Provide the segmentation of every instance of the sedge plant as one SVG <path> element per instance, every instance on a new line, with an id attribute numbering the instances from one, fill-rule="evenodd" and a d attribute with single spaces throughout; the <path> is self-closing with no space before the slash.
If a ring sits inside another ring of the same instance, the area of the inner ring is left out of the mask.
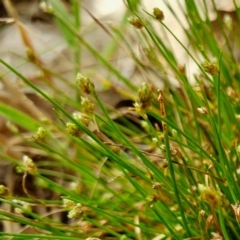
<path id="1" fill-rule="evenodd" d="M 198 12 L 198 6 L 192 1 L 185 1 L 190 27 L 186 33 L 195 49 L 201 53 L 205 60 L 200 63 L 192 54 L 186 45 L 179 43 L 201 70 L 194 85 L 189 84 L 184 68 L 177 63 L 173 53 L 151 24 L 154 22 L 164 27 L 167 32 L 177 39 L 170 27 L 164 24 L 164 12 L 156 7 L 152 12 L 141 11 L 138 1 L 127 0 L 126 12 L 119 26 L 107 28 L 98 19 L 94 19 L 97 28 L 101 28 L 110 38 L 110 43 L 102 54 L 81 35 L 81 21 L 78 20 L 81 14 L 81 4 L 77 1 L 71 1 L 71 14 L 59 2 L 52 0 L 51 5 L 45 5 L 46 11 L 53 16 L 67 41 L 71 46 L 74 58 L 74 80 L 67 79 L 73 93 L 70 97 L 55 84 L 50 94 L 25 77 L 15 67 L 0 58 L 0 63 L 17 76 L 27 86 L 52 106 L 53 118 L 42 117 L 38 119 L 5 103 L 0 103 L 0 115 L 9 121 L 8 129 L 11 133 L 10 137 L 15 137 L 30 150 L 28 154 L 24 151 L 22 159 L 8 152 L 5 147 L 1 146 L 1 158 L 10 163 L 22 178 L 18 187 L 23 189 L 23 195 L 17 195 L 7 183 L 0 185 L 1 204 L 7 207 L 0 210 L 0 217 L 6 226 L 17 223 L 22 226 L 20 231 L 0 231 L 1 239 L 130 239 L 142 240 L 147 239 L 239 239 L 240 207 L 239 179 L 240 143 L 240 122 L 239 93 L 240 87 L 238 62 L 231 47 L 230 37 L 233 32 L 222 27 L 222 35 L 225 40 L 224 46 L 220 46 L 217 39 L 211 34 L 212 28 L 208 17 L 204 22 Z M 82 49 L 86 49 L 97 61 L 101 68 L 107 71 L 106 86 L 132 102 L 124 113 L 110 104 L 103 102 L 91 78 L 102 78 L 94 67 L 88 72 L 80 72 L 83 59 Z M 142 84 L 137 84 L 129 77 L 125 77 L 112 59 L 120 48 L 125 50 L 135 63 L 137 77 L 141 79 Z M 139 38 L 143 47 L 142 56 L 137 56 L 129 43 L 128 31 L 133 31 Z M 169 70 L 179 82 L 179 87 L 175 88 L 167 81 Z M 35 194 L 39 189 L 52 193 L 54 197 Z M 160 91 L 156 86 L 156 81 L 165 81 L 165 86 Z M 111 78 L 115 78 L 123 84 L 118 86 L 111 83 Z M 219 17 L 217 21 L 220 26 L 224 26 L 225 22 Z M 236 9 L 236 21 L 240 21 L 238 9 Z M 33 189 L 29 189 L 28 182 L 31 178 Z M 35 152 L 42 156 L 41 160 L 35 158 Z M 211 61 L 210 55 L 217 56 L 215 61 Z M 64 80 L 56 73 L 54 77 Z M 47 209 L 44 214 L 38 209 Z M 44 70 L 51 75 L 51 70 Z M 239 39 L 235 38 L 237 47 Z"/>

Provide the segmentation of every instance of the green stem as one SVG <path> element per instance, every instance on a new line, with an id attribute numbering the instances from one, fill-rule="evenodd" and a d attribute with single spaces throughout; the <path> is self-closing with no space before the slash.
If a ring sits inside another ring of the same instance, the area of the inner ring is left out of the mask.
<path id="1" fill-rule="evenodd" d="M 179 208 L 183 223 L 185 229 L 189 238 L 191 235 L 191 233 L 187 223 L 187 220 L 185 216 L 183 207 L 181 201 L 177 185 L 175 177 L 173 164 L 171 156 L 169 140 L 168 133 L 168 127 L 166 124 L 166 130 L 164 133 L 164 137 L 166 148 L 166 157 L 168 161 L 170 173 L 174 190 L 176 198 Z"/>
<path id="2" fill-rule="evenodd" d="M 81 4 L 81 0 L 80 1 L 80 3 L 75 0 L 72 0 L 72 7 L 74 15 L 75 23 L 75 27 L 76 31 L 80 31 L 81 24 L 81 20 L 80 9 L 79 4 Z M 74 54 L 75 72 L 75 76 L 78 73 L 81 66 L 81 46 L 79 44 L 75 44 L 74 49 Z"/>
<path id="3" fill-rule="evenodd" d="M 216 91 L 218 106 L 218 129 L 220 140 L 221 138 L 221 81 L 220 83 L 221 79 L 221 71 L 220 71 L 218 75 L 218 77 L 216 83 Z M 220 52 L 219 61 L 219 67 L 221 70 L 220 65 L 221 66 L 222 55 L 222 51 Z"/>
<path id="4" fill-rule="evenodd" d="M 219 222 L 222 233 L 225 240 L 230 240 L 228 236 L 228 233 L 227 233 L 223 217 L 222 211 L 220 207 L 221 206 L 218 206 L 218 210 Z"/>

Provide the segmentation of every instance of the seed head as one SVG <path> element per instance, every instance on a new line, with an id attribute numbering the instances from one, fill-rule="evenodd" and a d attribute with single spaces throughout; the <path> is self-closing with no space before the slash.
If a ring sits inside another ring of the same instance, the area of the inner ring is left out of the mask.
<path id="1" fill-rule="evenodd" d="M 154 8 L 153 10 L 153 14 L 155 18 L 156 19 L 161 22 L 162 21 L 164 20 L 164 13 L 158 8 Z"/>
<path id="2" fill-rule="evenodd" d="M 138 18 L 133 16 L 129 18 L 128 19 L 129 23 L 135 27 L 137 29 L 142 29 L 144 25 L 143 22 Z"/>
<path id="3" fill-rule="evenodd" d="M 223 238 L 219 233 L 211 232 L 212 237 L 211 240 L 225 240 Z"/>
<path id="4" fill-rule="evenodd" d="M 69 185 L 69 189 L 74 192 L 77 193 L 81 192 L 80 191 L 80 184 L 76 182 L 70 182 Z"/>
<path id="5" fill-rule="evenodd" d="M 25 155 L 23 157 L 23 164 L 26 172 L 27 171 L 29 174 L 34 175 L 37 173 L 37 168 L 35 164 L 31 158 Z"/>
<path id="6" fill-rule="evenodd" d="M 136 111 L 140 113 L 145 113 L 148 108 L 150 108 L 152 99 L 152 91 L 145 81 L 144 83 L 142 83 L 140 87 L 138 92 L 138 96 L 135 104 L 134 105 Z"/>
<path id="7" fill-rule="evenodd" d="M 66 124 L 66 131 L 71 135 L 76 137 L 80 137 L 82 134 L 81 130 L 80 130 L 76 124 L 69 122 Z"/>
<path id="8" fill-rule="evenodd" d="M 54 12 L 53 8 L 50 3 L 45 2 L 41 2 L 40 5 L 40 9 L 44 12 L 49 14 L 53 14 Z"/>
<path id="9" fill-rule="evenodd" d="M 198 216 L 199 223 L 200 222 L 202 222 L 206 215 L 206 212 L 204 210 L 200 210 Z"/>
<path id="10" fill-rule="evenodd" d="M 81 203 L 77 203 L 68 214 L 68 218 L 80 218 L 86 211 L 86 207 L 83 207 Z"/>
<path id="11" fill-rule="evenodd" d="M 45 140 L 47 135 L 47 131 L 42 127 L 39 127 L 37 131 L 37 133 L 35 137 L 37 141 L 41 142 Z"/>
<path id="12" fill-rule="evenodd" d="M 232 30 L 233 26 L 233 20 L 231 16 L 232 15 L 226 14 L 224 14 L 223 19 L 223 23 L 224 23 L 228 30 Z"/>
<path id="13" fill-rule="evenodd" d="M 199 184 L 198 187 L 201 194 L 200 197 L 203 201 L 207 202 L 210 206 L 214 207 L 214 208 L 220 204 L 221 200 L 220 192 L 219 192 L 214 189 L 210 187 L 204 186 L 203 184 Z"/>
<path id="14" fill-rule="evenodd" d="M 147 197 L 147 199 L 146 199 L 149 204 L 151 205 L 156 202 L 158 201 L 158 196 L 154 194 L 152 195 Z"/>
<path id="15" fill-rule="evenodd" d="M 218 65 L 217 63 L 213 63 L 206 61 L 201 64 L 205 72 L 213 76 L 217 75 L 218 74 L 220 70 Z"/>
<path id="16" fill-rule="evenodd" d="M 235 215 L 237 222 L 240 223 L 240 205 L 238 204 L 232 205 L 234 204 L 231 205 Z"/>
<path id="17" fill-rule="evenodd" d="M 150 132 L 150 127 L 147 121 L 142 120 L 141 122 L 140 120 L 140 124 L 143 129 L 148 132 Z"/>
<path id="18" fill-rule="evenodd" d="M 162 183 L 156 182 L 157 183 L 153 183 L 152 188 L 155 189 L 160 189 L 164 186 L 163 185 Z"/>
<path id="19" fill-rule="evenodd" d="M 158 144 L 158 140 L 155 136 L 153 139 L 152 137 L 152 141 L 156 146 Z"/>
<path id="20" fill-rule="evenodd" d="M 2 185 L 0 185 L 0 196 L 4 198 L 9 198 L 11 195 L 10 191 L 6 186 Z"/>
<path id="21" fill-rule="evenodd" d="M 33 62 L 36 62 L 36 56 L 33 50 L 33 49 L 27 47 L 26 50 L 26 54 L 29 60 Z"/>
<path id="22" fill-rule="evenodd" d="M 92 115 L 94 111 L 94 107 L 95 107 L 93 103 L 86 97 L 81 97 L 81 99 L 82 111 L 87 114 Z"/>
<path id="23" fill-rule="evenodd" d="M 86 77 L 79 73 L 78 72 L 76 79 L 79 86 L 82 91 L 87 94 L 91 94 L 94 90 L 95 89 L 94 85 L 90 79 Z"/>
<path id="24" fill-rule="evenodd" d="M 210 168 L 214 167 L 214 165 L 212 161 L 208 159 L 204 159 L 206 160 L 203 160 L 203 164 L 209 169 L 212 169 Z"/>
<path id="25" fill-rule="evenodd" d="M 90 115 L 88 115 L 84 113 L 78 112 L 74 112 L 73 114 L 73 118 L 78 121 L 85 125 L 87 128 L 89 125 L 89 124 L 92 120 L 92 116 Z"/>
<path id="26" fill-rule="evenodd" d="M 208 113 L 207 109 L 204 107 L 200 107 L 202 108 L 197 108 L 197 111 L 203 115 L 207 115 Z"/>
<path id="27" fill-rule="evenodd" d="M 207 218 L 206 223 L 206 229 L 208 229 L 213 226 L 214 222 L 214 218 L 213 215 L 209 215 Z"/>
<path id="28" fill-rule="evenodd" d="M 72 209 L 75 205 L 75 202 L 71 200 L 67 199 L 63 199 L 63 204 L 64 208 L 68 209 Z"/>

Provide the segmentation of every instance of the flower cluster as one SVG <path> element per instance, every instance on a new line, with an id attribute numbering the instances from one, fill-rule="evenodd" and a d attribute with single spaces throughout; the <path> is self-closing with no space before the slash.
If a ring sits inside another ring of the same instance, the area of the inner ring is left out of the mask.
<path id="1" fill-rule="evenodd" d="M 76 79 L 77 82 L 79 87 L 83 92 L 87 94 L 91 94 L 94 91 L 95 87 L 93 83 L 92 83 L 88 77 L 81 75 L 83 74 L 78 73 Z"/>
<path id="2" fill-rule="evenodd" d="M 138 18 L 133 16 L 129 18 L 128 19 L 129 23 L 137 29 L 142 29 L 144 25 L 143 22 Z"/>
<path id="3" fill-rule="evenodd" d="M 35 136 L 33 137 L 37 140 L 35 141 L 41 142 L 45 140 L 47 136 L 47 132 L 43 127 L 39 127 Z"/>
<path id="4" fill-rule="evenodd" d="M 153 14 L 155 18 L 156 19 L 161 22 L 162 21 L 164 20 L 164 13 L 158 8 L 154 8 L 153 10 Z"/>
<path id="5" fill-rule="evenodd" d="M 214 208 L 220 204 L 221 200 L 220 192 L 219 192 L 212 188 L 204 185 L 203 184 L 199 184 L 199 190 L 201 194 L 200 196 L 203 201 L 207 202 L 210 206 L 214 207 Z"/>
<path id="6" fill-rule="evenodd" d="M 7 198 L 9 198 L 11 195 L 10 191 L 6 186 L 2 185 L 0 185 L 0 197 Z"/>
<path id="7" fill-rule="evenodd" d="M 232 204 L 231 206 L 234 212 L 237 222 L 240 223 L 240 205 L 238 204 L 234 204 L 236 205 Z"/>
<path id="8" fill-rule="evenodd" d="M 87 127 L 88 127 L 90 122 L 93 120 L 94 114 L 94 110 L 95 106 L 93 102 L 91 101 L 86 97 L 81 97 L 81 108 L 82 112 L 77 111 L 73 113 L 73 118 L 81 124 L 82 124 Z M 94 89 L 94 86 L 92 82 L 86 77 L 78 73 L 76 79 L 80 88 L 83 93 L 89 94 L 93 93 Z M 78 137 L 82 136 L 82 132 L 81 130 L 75 123 L 69 122 L 66 125 L 66 131 L 73 136 Z"/>
<path id="9" fill-rule="evenodd" d="M 82 133 L 82 132 L 76 124 L 71 122 L 67 122 L 69 123 L 66 123 L 66 131 L 71 135 L 77 137 L 81 137 Z"/>
<path id="10" fill-rule="evenodd" d="M 217 63 L 213 63 L 206 61 L 201 64 L 203 68 L 204 71 L 209 74 L 213 76 L 217 75 L 218 74 L 220 70 L 218 65 Z"/>
<path id="11" fill-rule="evenodd" d="M 82 206 L 82 204 L 81 203 L 77 203 L 77 205 L 74 201 L 67 199 L 63 199 L 63 203 L 64 209 L 65 207 L 68 211 L 69 209 L 68 218 L 80 218 L 86 211 L 86 207 Z"/>
<path id="12" fill-rule="evenodd" d="M 144 114 L 149 107 L 150 109 L 150 107 L 152 103 L 152 91 L 148 84 L 144 82 L 145 83 L 142 83 L 140 87 L 138 92 L 138 96 L 136 102 L 134 103 L 135 111 L 141 114 Z"/>
<path id="13" fill-rule="evenodd" d="M 32 175 L 35 175 L 37 172 L 37 168 L 35 164 L 32 159 L 28 156 L 24 155 L 23 158 L 23 163 L 25 171 Z"/>

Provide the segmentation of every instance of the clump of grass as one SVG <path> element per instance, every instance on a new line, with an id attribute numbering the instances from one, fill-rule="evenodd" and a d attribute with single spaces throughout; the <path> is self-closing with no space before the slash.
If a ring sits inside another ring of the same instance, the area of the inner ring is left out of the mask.
<path id="1" fill-rule="evenodd" d="M 219 48 L 214 37 L 209 35 L 209 26 L 200 18 L 195 5 L 188 4 L 188 11 L 196 17 L 191 20 L 190 34 L 198 29 L 207 34 L 208 52 L 219 56 L 216 62 L 212 62 L 206 57 L 205 63 L 198 62 L 199 67 L 203 66 L 201 78 L 197 78 L 195 87 L 189 84 L 184 71 L 180 71 L 173 54 L 155 32 L 150 23 L 158 20 L 164 25 L 163 12 L 155 8 L 153 13 L 141 16 L 133 2 L 128 1 L 132 17 L 130 21 L 150 48 L 156 49 L 155 60 L 148 66 L 140 59 L 133 55 L 137 66 L 143 77 L 142 85 L 137 86 L 119 72 L 109 59 L 103 57 L 79 35 L 77 29 L 81 24 L 77 21 L 73 25 L 66 19 L 67 12 L 53 1 L 52 12 L 61 27 L 67 39 L 72 39 L 71 43 L 87 48 L 112 75 L 126 83 L 125 94 L 135 102 L 128 111 L 128 115 L 121 115 L 122 124 L 111 117 L 111 112 L 116 110 L 109 109 L 101 100 L 90 78 L 83 73 L 77 75 L 74 89 L 77 93 L 78 98 L 66 96 L 65 103 L 60 95 L 51 96 L 32 83 L 13 67 L 1 59 L 0 62 L 19 77 L 23 82 L 48 101 L 54 108 L 55 120 L 35 119 L 6 104 L 0 104 L 1 115 L 25 130 L 13 132 L 29 147 L 39 150 L 44 157 L 44 161 L 37 161 L 28 156 L 23 157 L 28 160 L 22 163 L 15 157 L 7 154 L 3 147 L 0 155 L 17 166 L 18 171 L 22 173 L 22 186 L 25 196 L 15 196 L 7 186 L 0 185 L 1 202 L 15 210 L 15 212 L 0 210 L 1 219 L 11 223 L 16 222 L 25 226 L 21 233 L 1 232 L 0 236 L 11 239 L 233 239 L 239 239 L 239 218 L 240 214 L 239 195 L 240 124 L 239 117 L 239 75 L 238 64 L 229 49 L 223 50 Z M 168 67 L 173 72 L 181 87 L 174 90 L 168 83 L 163 90 L 158 91 L 154 85 L 155 78 L 151 83 L 145 76 L 149 68 L 164 72 L 158 55 L 164 56 Z M 53 199 L 37 197 L 27 187 L 27 180 L 30 174 L 34 181 L 35 192 L 40 188 L 55 194 Z M 123 41 L 120 29 L 112 33 L 114 47 L 116 39 Z M 76 20 L 79 16 L 79 7 L 74 0 L 72 4 Z M 42 214 L 32 209 L 50 208 L 52 211 Z M 80 65 L 79 52 L 74 47 L 75 62 Z M 66 214 L 64 219 L 51 217 L 56 213 Z M 125 21 L 122 27 L 127 30 L 132 27 Z M 76 109 L 72 112 L 66 109 L 69 105 Z M 94 107 L 99 106 L 100 112 Z"/>

